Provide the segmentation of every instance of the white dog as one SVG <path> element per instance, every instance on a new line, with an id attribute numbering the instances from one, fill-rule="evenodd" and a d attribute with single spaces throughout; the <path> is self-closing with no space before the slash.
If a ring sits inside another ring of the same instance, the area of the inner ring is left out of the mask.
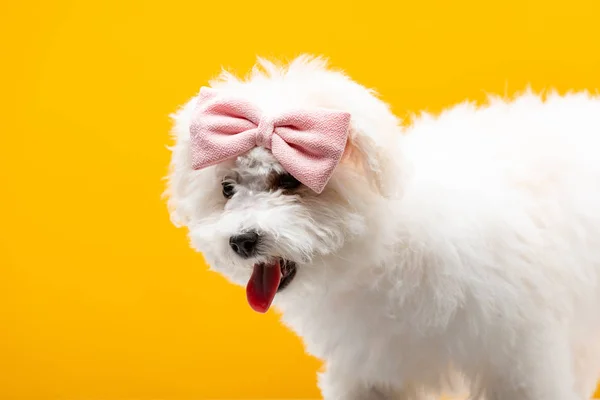
<path id="1" fill-rule="evenodd" d="M 467 383 L 472 398 L 492 400 L 587 400 L 594 391 L 600 367 L 600 99 L 586 94 L 548 95 L 546 100 L 527 92 L 513 100 L 491 99 L 487 106 L 459 105 L 436 116 L 420 115 L 409 128 L 402 128 L 387 106 L 371 92 L 339 72 L 328 70 L 322 60 L 303 56 L 284 68 L 262 60 L 245 81 L 224 73 L 174 115 L 174 147 L 167 193 L 173 223 L 188 227 L 193 248 L 203 253 L 209 265 L 235 283 L 247 286 L 248 301 L 255 310 L 265 312 L 272 302 L 283 314 L 283 322 L 303 338 L 308 352 L 326 361 L 327 369 L 319 383 L 326 400 L 429 399 L 456 383 Z M 313 121 L 299 128 L 288 120 L 277 134 L 277 118 L 299 112 L 313 117 Z M 331 152 L 308 140 L 329 141 L 328 132 L 337 139 Z"/>

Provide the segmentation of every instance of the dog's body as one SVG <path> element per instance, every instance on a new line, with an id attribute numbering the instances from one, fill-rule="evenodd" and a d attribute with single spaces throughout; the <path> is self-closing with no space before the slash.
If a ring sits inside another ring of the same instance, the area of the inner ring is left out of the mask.
<path id="1" fill-rule="evenodd" d="M 294 107 L 328 107 L 349 112 L 353 116 L 347 152 L 324 191 L 318 195 L 302 187 L 290 192 L 268 184 L 285 172 L 269 151 L 260 148 L 216 166 L 197 171 L 191 169 L 189 128 L 195 109 L 195 98 L 177 113 L 169 194 L 173 220 L 189 228 L 192 245 L 203 253 L 210 265 L 240 285 L 248 282 L 253 265 L 277 256 L 297 264 L 293 281 L 276 296 L 274 304 L 283 312 L 283 321 L 304 339 L 308 352 L 326 361 L 327 369 L 319 381 L 325 400 L 423 399 L 446 390 L 447 384 L 464 377 L 472 395 L 491 400 L 583 400 L 593 394 L 600 368 L 600 99 L 585 94 L 551 95 L 544 101 L 529 92 L 512 101 L 496 99 L 481 108 L 466 104 L 452 108 L 438 117 L 423 116 L 403 130 L 386 106 L 365 89 L 336 72 L 327 71 L 321 61 L 301 58 L 284 70 L 265 62 L 266 73 L 256 71 L 246 83 L 226 75 L 211 86 L 253 101 L 269 114 Z M 263 247 L 256 255 L 243 259 L 230 249 L 230 237 L 250 229 L 261 231 Z M 229 199 L 222 198 L 222 181 L 232 179 L 236 188 Z"/>

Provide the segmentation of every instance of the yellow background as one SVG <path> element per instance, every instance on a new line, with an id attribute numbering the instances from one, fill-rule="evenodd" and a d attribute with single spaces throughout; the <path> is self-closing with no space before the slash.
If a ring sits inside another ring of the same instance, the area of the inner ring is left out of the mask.
<path id="1" fill-rule="evenodd" d="M 246 304 L 243 290 L 229 285 L 219 276 L 207 272 L 200 256 L 188 248 L 185 232 L 171 227 L 161 194 L 168 161 L 168 114 L 194 94 L 222 65 L 244 74 L 258 55 L 290 58 L 302 52 L 324 54 L 359 81 L 380 91 L 401 117 L 420 109 L 436 110 L 466 98 L 483 99 L 486 92 L 510 94 L 530 83 L 537 89 L 552 87 L 562 90 L 600 87 L 600 2 L 575 0 L 553 3 L 547 0 L 457 1 L 422 0 L 354 3 L 346 0 L 305 0 L 301 1 L 109 0 L 100 2 L 80 0 L 3 1 L 0 7 L 0 203 L 0 399 L 165 399 L 318 397 L 315 374 L 320 362 L 304 355 L 300 340 L 279 325 L 275 314 L 264 316 L 253 313 Z"/>

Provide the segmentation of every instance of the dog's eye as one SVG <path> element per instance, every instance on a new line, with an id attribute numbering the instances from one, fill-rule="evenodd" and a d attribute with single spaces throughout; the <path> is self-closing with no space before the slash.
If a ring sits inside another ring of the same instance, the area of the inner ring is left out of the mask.
<path id="1" fill-rule="evenodd" d="M 235 191 L 234 185 L 230 182 L 223 182 L 222 185 L 222 192 L 224 197 L 228 199 L 230 199 L 233 195 Z"/>
<path id="2" fill-rule="evenodd" d="M 279 176 L 278 185 L 278 187 L 285 190 L 286 189 L 294 189 L 299 187 L 300 186 L 300 182 L 290 174 L 284 174 Z"/>

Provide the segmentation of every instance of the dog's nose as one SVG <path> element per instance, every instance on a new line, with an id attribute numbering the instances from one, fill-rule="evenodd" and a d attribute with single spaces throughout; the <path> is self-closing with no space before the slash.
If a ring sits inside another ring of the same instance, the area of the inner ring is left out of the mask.
<path id="1" fill-rule="evenodd" d="M 230 237 L 229 242 L 230 246 L 240 257 L 245 258 L 249 258 L 255 254 L 257 245 L 259 240 L 259 235 L 255 231 L 251 231 Z"/>

